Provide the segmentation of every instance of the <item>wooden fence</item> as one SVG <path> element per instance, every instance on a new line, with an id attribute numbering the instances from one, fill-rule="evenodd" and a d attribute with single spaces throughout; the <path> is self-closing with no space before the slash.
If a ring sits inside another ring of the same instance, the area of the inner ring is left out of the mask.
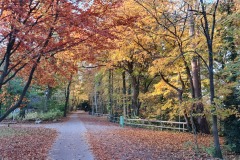
<path id="1" fill-rule="evenodd" d="M 185 122 L 166 121 L 153 120 L 141 119 L 124 119 L 124 124 L 129 126 L 133 126 L 145 128 L 155 129 L 159 130 L 168 129 L 182 131 L 187 131 L 187 123 Z"/>
<path id="2" fill-rule="evenodd" d="M 124 120 L 124 124 L 121 125 L 123 125 L 136 127 L 143 128 L 154 129 L 158 130 L 162 130 L 166 129 L 182 131 L 183 132 L 188 130 L 187 127 L 187 123 L 185 122 L 166 121 L 155 120 L 139 119 L 129 119 L 125 118 Z M 119 117 L 115 117 L 108 115 L 108 120 L 115 123 L 119 123 L 120 119 Z"/>

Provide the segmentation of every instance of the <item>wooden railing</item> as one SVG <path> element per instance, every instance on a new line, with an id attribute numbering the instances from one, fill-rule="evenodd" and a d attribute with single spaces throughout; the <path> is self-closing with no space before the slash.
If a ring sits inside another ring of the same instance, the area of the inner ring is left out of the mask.
<path id="1" fill-rule="evenodd" d="M 109 116 L 109 114 L 98 113 L 94 113 L 93 115 L 98 116 Z"/>
<path id="2" fill-rule="evenodd" d="M 124 119 L 124 124 L 129 126 L 133 126 L 145 128 L 158 129 L 160 130 L 167 129 L 182 131 L 187 131 L 187 123 L 185 122 L 166 121 L 153 120 L 141 119 Z"/>
<path id="3" fill-rule="evenodd" d="M 139 119 L 130 119 L 124 118 L 124 124 L 119 124 L 122 126 L 126 125 L 127 126 L 131 126 L 143 128 L 146 128 L 160 130 L 168 129 L 173 130 L 183 131 L 183 132 L 188 130 L 187 127 L 187 123 L 185 122 L 166 121 L 155 120 Z M 108 120 L 115 123 L 119 123 L 120 119 L 119 117 L 115 117 L 110 115 L 107 116 Z"/>

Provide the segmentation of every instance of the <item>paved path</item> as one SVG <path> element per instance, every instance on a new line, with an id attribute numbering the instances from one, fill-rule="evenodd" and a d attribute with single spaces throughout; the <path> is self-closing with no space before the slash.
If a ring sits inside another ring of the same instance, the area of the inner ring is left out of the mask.
<path id="1" fill-rule="evenodd" d="M 58 137 L 49 153 L 49 158 L 47 159 L 54 160 L 93 160 L 94 158 L 92 152 L 91 152 L 87 143 L 84 137 L 84 133 L 86 132 L 86 129 L 83 123 L 79 120 L 80 112 L 78 113 L 71 114 L 68 121 L 61 123 L 49 124 L 45 126 L 48 128 L 52 128 L 56 129 L 59 133 Z"/>

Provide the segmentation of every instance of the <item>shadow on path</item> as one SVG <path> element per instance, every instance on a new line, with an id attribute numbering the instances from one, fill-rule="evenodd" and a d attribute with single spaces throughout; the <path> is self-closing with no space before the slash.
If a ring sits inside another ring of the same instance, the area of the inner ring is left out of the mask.
<path id="1" fill-rule="evenodd" d="M 62 123 L 58 123 L 50 124 L 46 125 L 47 128 L 51 128 L 56 129 L 59 133 L 59 134 L 55 142 L 52 147 L 52 148 L 49 152 L 49 158 L 47 159 L 54 160 L 93 160 L 94 158 L 92 153 L 90 150 L 86 140 L 84 137 L 84 133 L 86 132 L 86 129 L 84 125 L 80 120 L 79 117 L 81 114 L 81 112 L 75 112 L 70 115 L 68 121 Z"/>

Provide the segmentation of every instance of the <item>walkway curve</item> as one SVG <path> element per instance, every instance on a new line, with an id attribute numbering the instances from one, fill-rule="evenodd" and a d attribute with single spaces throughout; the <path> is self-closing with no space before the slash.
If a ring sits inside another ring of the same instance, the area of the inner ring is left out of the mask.
<path id="1" fill-rule="evenodd" d="M 83 123 L 79 120 L 79 116 L 81 115 L 81 112 L 77 112 L 72 114 L 71 114 L 68 121 L 62 123 L 58 123 L 50 124 L 46 125 L 47 128 L 51 128 L 56 129 L 59 133 L 59 134 L 49 153 L 48 159 L 51 160 L 92 160 L 95 158 L 90 150 L 86 140 L 84 137 L 84 135 L 86 131 L 86 129 Z"/>

